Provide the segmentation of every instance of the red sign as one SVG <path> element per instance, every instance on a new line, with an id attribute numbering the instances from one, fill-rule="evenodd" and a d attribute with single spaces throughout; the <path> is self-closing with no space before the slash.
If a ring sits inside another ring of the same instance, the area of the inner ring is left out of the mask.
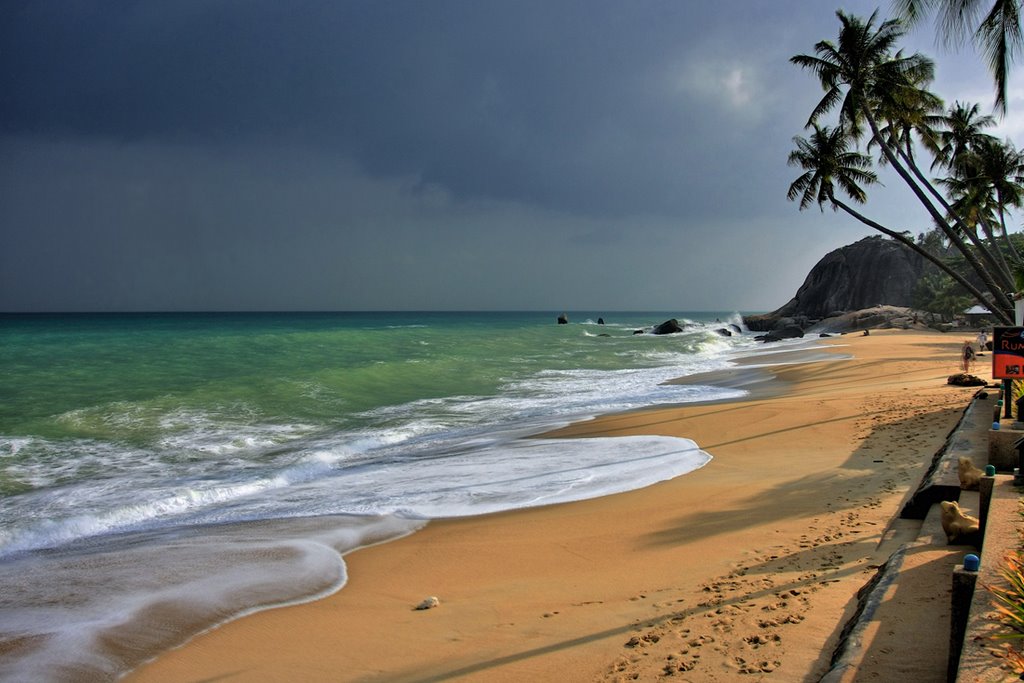
<path id="1" fill-rule="evenodd" d="M 1024 327 L 995 327 L 993 335 L 993 348 L 992 352 L 993 364 L 993 379 L 1024 379 Z"/>

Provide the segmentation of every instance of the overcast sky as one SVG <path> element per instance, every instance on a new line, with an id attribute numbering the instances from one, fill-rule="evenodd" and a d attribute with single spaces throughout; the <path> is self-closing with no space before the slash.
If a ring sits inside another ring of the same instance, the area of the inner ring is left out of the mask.
<path id="1" fill-rule="evenodd" d="M 107 0 L 54 2 L 6 0 L 0 14 L 0 311 L 137 310 L 770 310 L 785 303 L 824 253 L 872 233 L 839 213 L 799 210 L 784 195 L 799 171 L 786 165 L 786 158 L 821 92 L 813 77 L 788 63 L 788 58 L 838 34 L 837 5 L 816 0 L 617 0 L 357 0 Z M 905 45 L 937 59 L 936 92 L 946 100 L 979 101 L 990 112 L 993 88 L 975 53 L 937 48 L 930 24 L 911 33 Z M 929 219 L 894 181 L 873 192 L 866 213 L 900 229 L 925 230 Z M 1001 135 L 1016 135 L 1024 122 L 1024 94 L 1016 77 Z M 842 2 L 844 10 L 866 18 L 878 3 Z"/>

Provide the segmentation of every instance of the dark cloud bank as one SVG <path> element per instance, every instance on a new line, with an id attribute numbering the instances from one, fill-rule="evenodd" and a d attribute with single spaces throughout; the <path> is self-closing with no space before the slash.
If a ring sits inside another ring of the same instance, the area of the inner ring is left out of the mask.
<path id="1" fill-rule="evenodd" d="M 820 255 L 867 233 L 830 213 L 800 213 L 784 197 L 793 172 L 784 160 L 817 95 L 816 84 L 786 61 L 837 30 L 833 8 L 798 2 L 288 2 L 229 1 L 9 3 L 0 8 L 0 225 L 0 310 L 393 309 L 763 309 L 784 303 Z"/>

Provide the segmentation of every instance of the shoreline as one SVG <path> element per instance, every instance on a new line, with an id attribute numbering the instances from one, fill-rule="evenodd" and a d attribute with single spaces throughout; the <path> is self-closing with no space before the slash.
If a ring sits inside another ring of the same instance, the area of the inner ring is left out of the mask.
<path id="1" fill-rule="evenodd" d="M 959 337 L 940 333 L 894 332 L 841 340 L 854 357 L 753 369 L 779 381 L 755 383 L 752 394 L 741 398 L 608 415 L 560 429 L 546 436 L 603 436 L 657 434 L 690 438 L 716 458 L 698 471 L 642 489 L 596 499 L 462 519 L 433 521 L 412 536 L 346 554 L 349 580 L 344 589 L 320 601 L 247 615 L 199 636 L 128 675 L 126 680 L 279 680 L 288 676 L 316 680 L 595 680 L 664 675 L 669 668 L 706 680 L 725 680 L 745 670 L 803 676 L 822 669 L 842 615 L 869 572 L 898 505 L 962 411 L 972 391 L 945 386 L 944 380 L 959 351 Z M 893 451 L 880 432 L 899 431 L 901 440 L 915 443 L 911 453 Z M 421 613 L 411 609 L 428 595 L 438 595 L 441 606 Z M 929 351 L 924 359 L 905 358 L 912 349 Z M 838 345 L 826 338 L 813 349 Z M 749 379 L 746 367 L 733 378 Z"/>

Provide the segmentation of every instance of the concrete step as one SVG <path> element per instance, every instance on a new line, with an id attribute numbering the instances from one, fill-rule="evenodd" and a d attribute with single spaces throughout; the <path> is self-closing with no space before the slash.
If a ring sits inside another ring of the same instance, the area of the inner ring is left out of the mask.
<path id="1" fill-rule="evenodd" d="M 960 457 L 969 457 L 975 466 L 983 470 L 988 463 L 989 436 L 992 426 L 992 418 L 998 394 L 990 391 L 979 391 L 969 405 L 957 426 L 951 431 L 944 445 L 936 455 L 931 467 L 922 480 L 921 484 L 900 513 L 903 518 L 924 519 L 934 505 L 942 500 L 957 501 L 960 496 L 960 484 L 957 471 Z"/>
<path id="2" fill-rule="evenodd" d="M 1014 486 L 1012 475 L 996 475 L 985 528 L 984 542 L 980 556 L 981 562 L 969 611 L 956 681 L 960 683 L 1013 680 L 1014 676 L 1006 660 L 993 657 L 993 650 L 1006 643 L 991 639 L 996 632 L 1007 633 L 1008 629 L 994 617 L 993 597 L 987 587 L 1007 584 L 1001 574 L 1004 559 L 1010 552 L 1020 552 L 1022 547 L 1022 488 Z M 1020 642 L 1015 640 L 1014 647 L 1021 649 Z"/>

